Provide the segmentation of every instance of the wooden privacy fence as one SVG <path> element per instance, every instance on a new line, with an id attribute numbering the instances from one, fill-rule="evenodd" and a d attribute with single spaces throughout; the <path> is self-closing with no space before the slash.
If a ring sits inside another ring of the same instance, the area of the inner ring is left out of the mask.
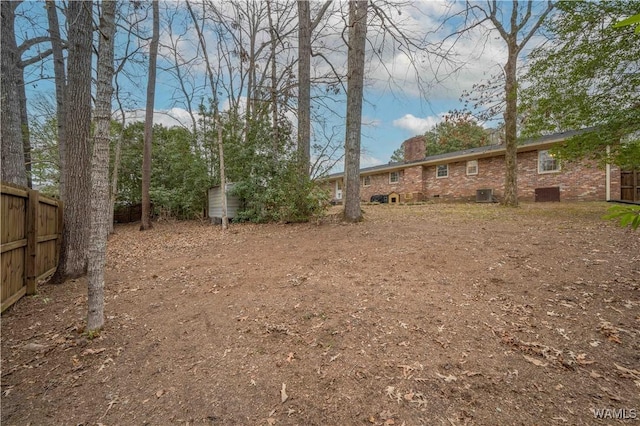
<path id="1" fill-rule="evenodd" d="M 58 263 L 62 236 L 62 201 L 40 195 L 38 191 L 2 182 L 0 186 L 1 200 L 1 257 L 0 261 L 1 273 L 1 311 L 6 309 L 26 294 L 30 295 L 36 293 L 36 285 L 38 281 L 46 278 L 55 272 Z"/>

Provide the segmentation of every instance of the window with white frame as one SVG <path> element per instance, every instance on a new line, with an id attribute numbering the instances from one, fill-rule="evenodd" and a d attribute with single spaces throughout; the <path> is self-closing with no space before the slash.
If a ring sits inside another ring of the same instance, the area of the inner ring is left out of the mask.
<path id="1" fill-rule="evenodd" d="M 371 182 L 371 177 L 369 176 L 364 176 L 363 179 L 363 186 L 370 186 Z"/>
<path id="2" fill-rule="evenodd" d="M 543 151 L 538 151 L 538 173 L 551 173 L 560 171 L 560 163 L 558 159 L 553 156 L 550 152 L 546 150 L 541 150 Z"/>
<path id="3" fill-rule="evenodd" d="M 478 173 L 478 160 L 469 160 L 471 161 L 467 161 L 466 168 L 466 174 L 469 175 L 477 175 Z"/>
<path id="4" fill-rule="evenodd" d="M 398 171 L 394 171 L 389 173 L 389 183 L 393 184 L 399 182 L 399 177 L 400 175 Z"/>
<path id="5" fill-rule="evenodd" d="M 449 167 L 448 169 L 448 164 L 444 164 L 442 165 L 438 165 L 436 169 L 436 177 L 439 178 L 443 178 L 448 177 L 448 173 Z"/>

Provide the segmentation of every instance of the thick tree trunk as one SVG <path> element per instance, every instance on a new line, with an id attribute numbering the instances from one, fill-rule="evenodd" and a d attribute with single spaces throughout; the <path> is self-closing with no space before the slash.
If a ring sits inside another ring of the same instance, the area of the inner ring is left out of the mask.
<path id="1" fill-rule="evenodd" d="M 218 106 L 217 85 L 214 79 L 214 76 L 207 50 L 206 41 L 204 37 L 203 31 L 198 22 L 189 1 L 187 0 L 186 4 L 197 32 L 201 48 L 202 47 L 204 59 L 212 93 L 212 101 L 214 109 L 214 120 L 217 132 L 217 140 L 219 159 L 219 165 L 222 205 L 222 229 L 225 230 L 228 228 L 227 201 L 226 184 L 226 175 L 225 171 L 222 123 Z"/>
<path id="2" fill-rule="evenodd" d="M 278 148 L 279 141 L 278 118 L 278 90 L 277 83 L 278 79 L 277 72 L 277 37 L 276 28 L 274 27 L 271 12 L 271 5 L 270 0 L 266 1 L 268 16 L 270 37 L 271 53 L 270 61 L 271 63 L 271 84 L 270 89 L 272 121 L 272 130 L 271 134 L 274 153 L 274 161 L 275 159 L 275 153 Z"/>
<path id="3" fill-rule="evenodd" d="M 64 103 L 66 80 L 66 73 L 58 18 L 55 1 L 53 0 L 46 0 L 46 5 L 53 57 L 56 103 L 57 130 L 60 174 L 59 189 L 59 194 L 66 194 L 66 185 L 64 173 L 61 172 L 66 169 L 66 144 L 64 122 L 65 124 L 65 101 Z"/>
<path id="4" fill-rule="evenodd" d="M 153 126 L 153 121 L 156 79 L 157 60 L 159 37 L 159 7 L 158 0 L 153 0 L 153 31 L 150 46 L 149 69 L 147 92 L 147 98 L 145 122 L 143 160 L 142 187 L 142 218 L 140 230 L 147 230 L 152 228 L 151 219 L 151 210 L 150 189 L 152 152 Z"/>
<path id="5" fill-rule="evenodd" d="M 521 11 L 518 0 L 513 0 L 510 5 L 506 2 L 487 2 L 486 6 L 471 5 L 467 1 L 467 12 L 472 7 L 482 10 L 485 19 L 491 22 L 507 45 L 508 55 L 507 62 L 504 67 L 505 73 L 505 96 L 506 106 L 504 114 L 505 124 L 505 178 L 503 206 L 518 207 L 517 166 L 517 58 L 519 53 L 541 26 L 546 17 L 555 6 L 555 2 L 551 0 L 547 1 L 546 9 L 528 26 L 532 16 L 533 0 L 527 0 L 524 7 L 526 11 L 518 21 L 518 15 Z M 509 21 L 506 21 L 506 11 L 510 7 L 511 13 Z M 507 22 L 509 30 L 505 29 Z M 469 31 L 469 27 L 463 31 Z"/>
<path id="6" fill-rule="evenodd" d="M 222 229 L 225 230 L 228 228 L 228 211 L 227 202 L 226 179 L 224 159 L 223 137 L 222 134 L 222 125 L 219 112 L 218 113 L 216 109 L 216 122 L 218 142 L 220 175 L 221 183 L 222 218 Z"/>
<path id="7" fill-rule="evenodd" d="M 516 73 L 517 61 L 517 47 L 515 37 L 511 40 L 507 40 L 508 48 L 508 58 L 505 67 L 505 73 L 506 81 L 505 85 L 506 107 L 504 115 L 505 123 L 505 180 L 503 205 L 511 207 L 518 207 L 517 168 L 517 77 Z"/>
<path id="8" fill-rule="evenodd" d="M 360 161 L 361 126 L 363 92 L 367 14 L 368 0 L 350 0 L 349 5 L 349 31 L 347 91 L 347 103 L 345 149 L 345 198 L 344 217 L 346 221 L 355 222 L 361 220 L 362 216 L 360 204 L 360 177 L 359 173 Z"/>
<path id="9" fill-rule="evenodd" d="M 123 140 L 124 122 L 123 125 L 115 145 L 113 168 L 111 179 L 111 184 L 109 198 L 109 210 L 108 229 L 108 233 L 111 234 L 114 232 L 114 211 L 118 193 L 118 184 L 119 170 L 121 162 L 122 140 Z"/>
<path id="10" fill-rule="evenodd" d="M 21 70 L 19 66 L 20 59 L 17 48 L 14 29 L 15 9 L 20 2 L 1 1 L 0 5 L 1 21 L 0 35 L 1 65 L 0 83 L 2 108 L 0 112 L 1 118 L 1 179 L 5 181 L 24 186 L 28 185 L 25 163 L 21 124 L 19 96 L 20 90 L 18 86 L 20 81 L 18 74 Z"/>
<path id="11" fill-rule="evenodd" d="M 116 1 L 107 1 L 102 4 L 102 14 L 98 33 L 99 40 L 95 110 L 95 131 L 92 160 L 91 223 L 91 234 L 88 259 L 88 304 L 87 331 L 102 329 L 104 322 L 104 274 L 108 229 L 109 207 L 109 163 L 111 104 L 113 90 L 114 58 L 115 14 Z"/>
<path id="12" fill-rule="evenodd" d="M 298 50 L 299 54 L 298 67 L 298 106 L 297 110 L 298 114 L 298 153 L 299 157 L 301 174 L 306 177 L 309 173 L 310 163 L 310 102 L 311 68 L 310 64 L 311 60 L 311 30 L 310 3 L 306 0 L 297 0 L 299 24 L 298 39 Z"/>
<path id="13" fill-rule="evenodd" d="M 60 260 L 55 278 L 56 283 L 85 274 L 87 257 L 90 204 L 90 179 L 91 143 L 90 139 L 91 117 L 92 4 L 91 0 L 82 2 L 69 2 L 67 15 L 69 22 L 73 22 L 68 32 L 68 79 L 65 91 L 64 136 L 66 143 L 66 156 L 65 165 L 61 172 L 65 184 L 61 196 L 65 206 L 63 215 L 64 225 Z"/>
<path id="14" fill-rule="evenodd" d="M 17 75 L 18 84 L 17 84 L 20 109 L 20 122 L 24 156 L 25 168 L 27 179 L 27 186 L 32 189 L 32 172 L 31 174 L 32 165 L 30 135 L 27 107 L 27 101 L 24 76 L 24 68 L 21 66 Z"/>

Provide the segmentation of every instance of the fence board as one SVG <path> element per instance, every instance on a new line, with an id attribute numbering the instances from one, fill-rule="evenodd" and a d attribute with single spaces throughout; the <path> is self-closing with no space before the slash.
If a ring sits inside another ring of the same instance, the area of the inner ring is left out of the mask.
<path id="1" fill-rule="evenodd" d="M 59 259 L 62 234 L 62 202 L 41 195 L 36 191 L 2 182 L 0 189 L 1 202 L 0 217 L 2 221 L 2 228 L 0 232 L 1 250 L 0 268 L 2 273 L 1 288 L 1 307 L 3 311 L 25 295 L 36 293 L 36 283 L 55 272 Z"/>

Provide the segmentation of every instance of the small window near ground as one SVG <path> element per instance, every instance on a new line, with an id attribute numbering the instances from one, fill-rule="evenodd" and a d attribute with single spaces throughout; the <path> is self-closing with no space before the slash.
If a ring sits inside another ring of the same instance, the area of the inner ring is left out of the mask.
<path id="1" fill-rule="evenodd" d="M 557 159 L 551 154 L 546 150 L 538 152 L 538 173 L 549 173 L 556 172 L 560 171 L 560 163 L 558 159 Z"/>
<path id="2" fill-rule="evenodd" d="M 443 164 L 445 165 L 439 165 L 437 166 L 436 175 L 437 178 L 441 178 L 448 177 L 448 164 Z"/>
<path id="3" fill-rule="evenodd" d="M 478 161 L 476 160 L 469 160 L 471 161 L 467 161 L 466 170 L 466 174 L 469 175 L 477 175 L 478 173 Z"/>
<path id="4" fill-rule="evenodd" d="M 371 182 L 371 177 L 369 176 L 365 176 L 363 179 L 363 186 L 370 186 Z"/>
<path id="5" fill-rule="evenodd" d="M 389 177 L 389 183 L 393 184 L 394 183 L 398 183 L 399 181 L 399 172 L 395 171 L 396 172 L 390 172 Z"/>

